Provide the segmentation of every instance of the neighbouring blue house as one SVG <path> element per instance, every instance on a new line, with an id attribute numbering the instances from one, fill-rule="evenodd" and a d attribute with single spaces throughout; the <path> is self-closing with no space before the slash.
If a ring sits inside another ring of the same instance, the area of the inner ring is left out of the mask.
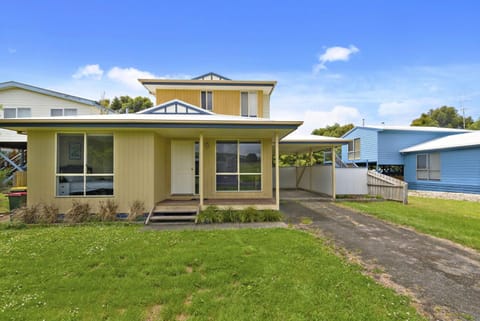
<path id="1" fill-rule="evenodd" d="M 401 126 L 369 126 L 355 127 L 341 137 L 353 140 L 347 145 L 343 145 L 342 150 L 342 161 L 347 164 L 355 164 L 361 167 L 369 167 L 383 173 L 400 178 L 404 177 L 404 158 L 400 151 L 408 147 L 446 136 L 469 132 L 468 130 L 447 128 L 427 127 Z"/>
<path id="2" fill-rule="evenodd" d="M 404 159 L 404 179 L 409 185 L 409 189 L 416 190 L 423 190 L 449 192 L 471 193 L 480 194 L 480 132 L 477 131 L 473 132 L 447 136 L 416 145 L 400 150 Z"/>

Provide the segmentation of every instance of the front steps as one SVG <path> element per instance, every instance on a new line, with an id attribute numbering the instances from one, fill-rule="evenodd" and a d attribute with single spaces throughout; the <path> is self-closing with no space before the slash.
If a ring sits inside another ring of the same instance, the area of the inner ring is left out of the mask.
<path id="1" fill-rule="evenodd" d="M 164 205 L 158 204 L 153 207 L 145 221 L 146 225 L 153 223 L 171 224 L 188 223 L 195 223 L 199 210 L 199 205 L 184 205 L 180 204 L 176 205 Z"/>

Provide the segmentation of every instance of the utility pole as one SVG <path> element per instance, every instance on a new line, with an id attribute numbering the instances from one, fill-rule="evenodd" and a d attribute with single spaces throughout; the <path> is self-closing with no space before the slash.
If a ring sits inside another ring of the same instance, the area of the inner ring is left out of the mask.
<path id="1" fill-rule="evenodd" d="M 463 104 L 465 103 L 463 102 L 470 101 L 464 98 L 461 98 L 460 101 L 460 110 L 462 111 L 463 125 L 463 129 L 465 129 L 466 125 L 465 113 L 465 109 L 466 109 Z"/>

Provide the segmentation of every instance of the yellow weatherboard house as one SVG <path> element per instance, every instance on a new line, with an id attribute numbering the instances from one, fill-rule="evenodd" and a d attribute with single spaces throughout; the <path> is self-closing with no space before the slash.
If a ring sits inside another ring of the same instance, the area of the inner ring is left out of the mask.
<path id="1" fill-rule="evenodd" d="M 127 213 L 133 201 L 142 201 L 149 210 L 157 204 L 189 201 L 200 209 L 210 205 L 238 208 L 253 206 L 260 209 L 279 209 L 279 184 L 274 185 L 273 181 L 279 181 L 279 155 L 282 147 L 288 152 L 305 151 L 308 146 L 334 147 L 346 142 L 341 139 L 295 141 L 280 141 L 301 125 L 302 121 L 282 121 L 270 119 L 270 97 L 276 85 L 276 81 L 242 81 L 232 80 L 214 73 L 210 73 L 190 80 L 146 79 L 139 80 L 156 99 L 155 107 L 133 114 L 116 114 L 7 119 L 0 120 L 0 126 L 28 135 L 28 205 L 43 203 L 55 204 L 62 213 L 72 207 L 72 200 L 87 202 L 95 209 L 102 200 L 113 199 L 118 205 L 119 213 Z"/>

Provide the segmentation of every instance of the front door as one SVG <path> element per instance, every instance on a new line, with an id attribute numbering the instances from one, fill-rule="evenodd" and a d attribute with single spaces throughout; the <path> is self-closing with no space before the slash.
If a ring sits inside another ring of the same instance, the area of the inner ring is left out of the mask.
<path id="1" fill-rule="evenodd" d="M 171 149 L 171 194 L 194 194 L 195 174 L 194 153 L 195 149 L 194 141 L 172 140 Z"/>

